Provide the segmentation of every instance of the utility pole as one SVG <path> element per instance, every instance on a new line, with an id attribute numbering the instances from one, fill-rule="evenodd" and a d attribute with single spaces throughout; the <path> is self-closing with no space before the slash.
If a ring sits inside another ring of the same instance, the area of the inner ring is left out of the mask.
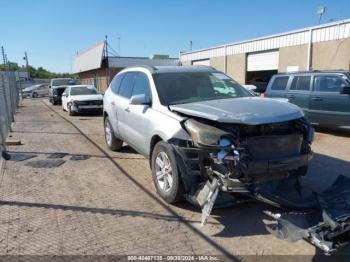
<path id="1" fill-rule="evenodd" d="M 121 55 L 121 38 L 119 35 L 117 39 L 118 39 L 118 53 L 120 57 Z"/>
<path id="2" fill-rule="evenodd" d="M 1 49 L 3 61 L 4 69 L 6 73 L 7 76 L 8 72 L 8 68 L 9 70 L 7 60 L 7 55 L 5 53 L 4 48 L 2 45 Z"/>
<path id="3" fill-rule="evenodd" d="M 189 43 L 190 49 L 191 52 L 192 50 L 193 43 L 191 39 Z"/>
<path id="4" fill-rule="evenodd" d="M 30 79 L 29 66 L 27 53 L 25 50 L 25 57 L 24 55 L 23 60 L 27 61 L 26 62 L 26 69 L 28 78 Z"/>
<path id="5" fill-rule="evenodd" d="M 108 37 L 109 36 L 105 35 L 105 54 L 106 70 L 106 88 L 107 88 L 109 84 L 109 80 L 110 72 L 109 68 L 108 53 Z"/>

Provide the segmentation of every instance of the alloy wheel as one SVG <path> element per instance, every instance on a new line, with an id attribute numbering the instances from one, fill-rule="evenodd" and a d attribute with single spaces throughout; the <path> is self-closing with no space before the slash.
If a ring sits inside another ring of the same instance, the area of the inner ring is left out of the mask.
<path id="1" fill-rule="evenodd" d="M 171 163 L 167 154 L 163 151 L 162 151 L 160 152 L 159 152 L 156 158 L 156 180 L 159 187 L 162 191 L 166 193 L 170 191 L 173 185 L 173 176 Z"/>

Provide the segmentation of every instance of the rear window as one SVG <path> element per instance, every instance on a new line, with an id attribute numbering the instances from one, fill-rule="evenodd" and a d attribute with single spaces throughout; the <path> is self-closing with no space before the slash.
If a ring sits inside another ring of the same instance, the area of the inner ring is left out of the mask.
<path id="1" fill-rule="evenodd" d="M 278 77 L 275 77 L 272 84 L 271 89 L 272 90 L 285 90 L 289 79 L 289 76 L 282 76 Z"/>
<path id="2" fill-rule="evenodd" d="M 309 91 L 310 89 L 310 83 L 311 77 L 309 76 L 295 76 L 293 79 L 290 89 L 292 90 Z"/>

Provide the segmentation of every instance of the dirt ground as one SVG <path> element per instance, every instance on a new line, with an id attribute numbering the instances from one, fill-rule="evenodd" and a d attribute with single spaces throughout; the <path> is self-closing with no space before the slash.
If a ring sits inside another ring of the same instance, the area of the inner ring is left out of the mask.
<path id="1" fill-rule="evenodd" d="M 120 152 L 110 152 L 105 145 L 101 116 L 69 116 L 58 106 L 51 106 L 46 99 L 25 99 L 17 114 L 13 129 L 12 136 L 21 140 L 24 145 L 8 147 L 10 151 L 34 153 L 37 157 L 22 161 L 7 161 L 0 175 L 0 254 L 13 255 L 23 254 L 62 255 L 92 255 L 110 254 L 167 255 L 171 254 L 224 255 L 232 259 L 240 259 L 245 255 L 304 255 L 313 256 L 320 253 L 315 247 L 304 241 L 292 243 L 274 238 L 264 227 L 271 220 L 261 212 L 268 207 L 258 203 L 243 204 L 239 206 L 214 210 L 208 224 L 200 229 L 201 212 L 187 203 L 168 205 L 157 196 L 152 180 L 148 161 L 126 145 Z M 313 147 L 315 154 L 305 181 L 317 190 L 321 190 L 331 184 L 339 174 L 350 176 L 350 132 L 318 130 Z M 34 168 L 27 165 L 32 161 L 47 160 L 48 154 L 61 151 L 68 154 L 62 158 L 66 163 L 54 168 Z M 86 155 L 89 159 L 77 161 L 70 160 L 71 155 Z"/>

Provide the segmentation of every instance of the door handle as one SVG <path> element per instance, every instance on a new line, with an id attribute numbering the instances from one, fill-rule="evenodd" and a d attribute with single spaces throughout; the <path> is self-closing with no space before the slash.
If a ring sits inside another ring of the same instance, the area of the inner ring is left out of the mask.
<path id="1" fill-rule="evenodd" d="M 314 101 L 322 101 L 322 98 L 320 97 L 312 97 L 311 99 Z"/>
<path id="2" fill-rule="evenodd" d="M 130 108 L 128 107 L 124 109 L 126 112 L 130 112 Z"/>

